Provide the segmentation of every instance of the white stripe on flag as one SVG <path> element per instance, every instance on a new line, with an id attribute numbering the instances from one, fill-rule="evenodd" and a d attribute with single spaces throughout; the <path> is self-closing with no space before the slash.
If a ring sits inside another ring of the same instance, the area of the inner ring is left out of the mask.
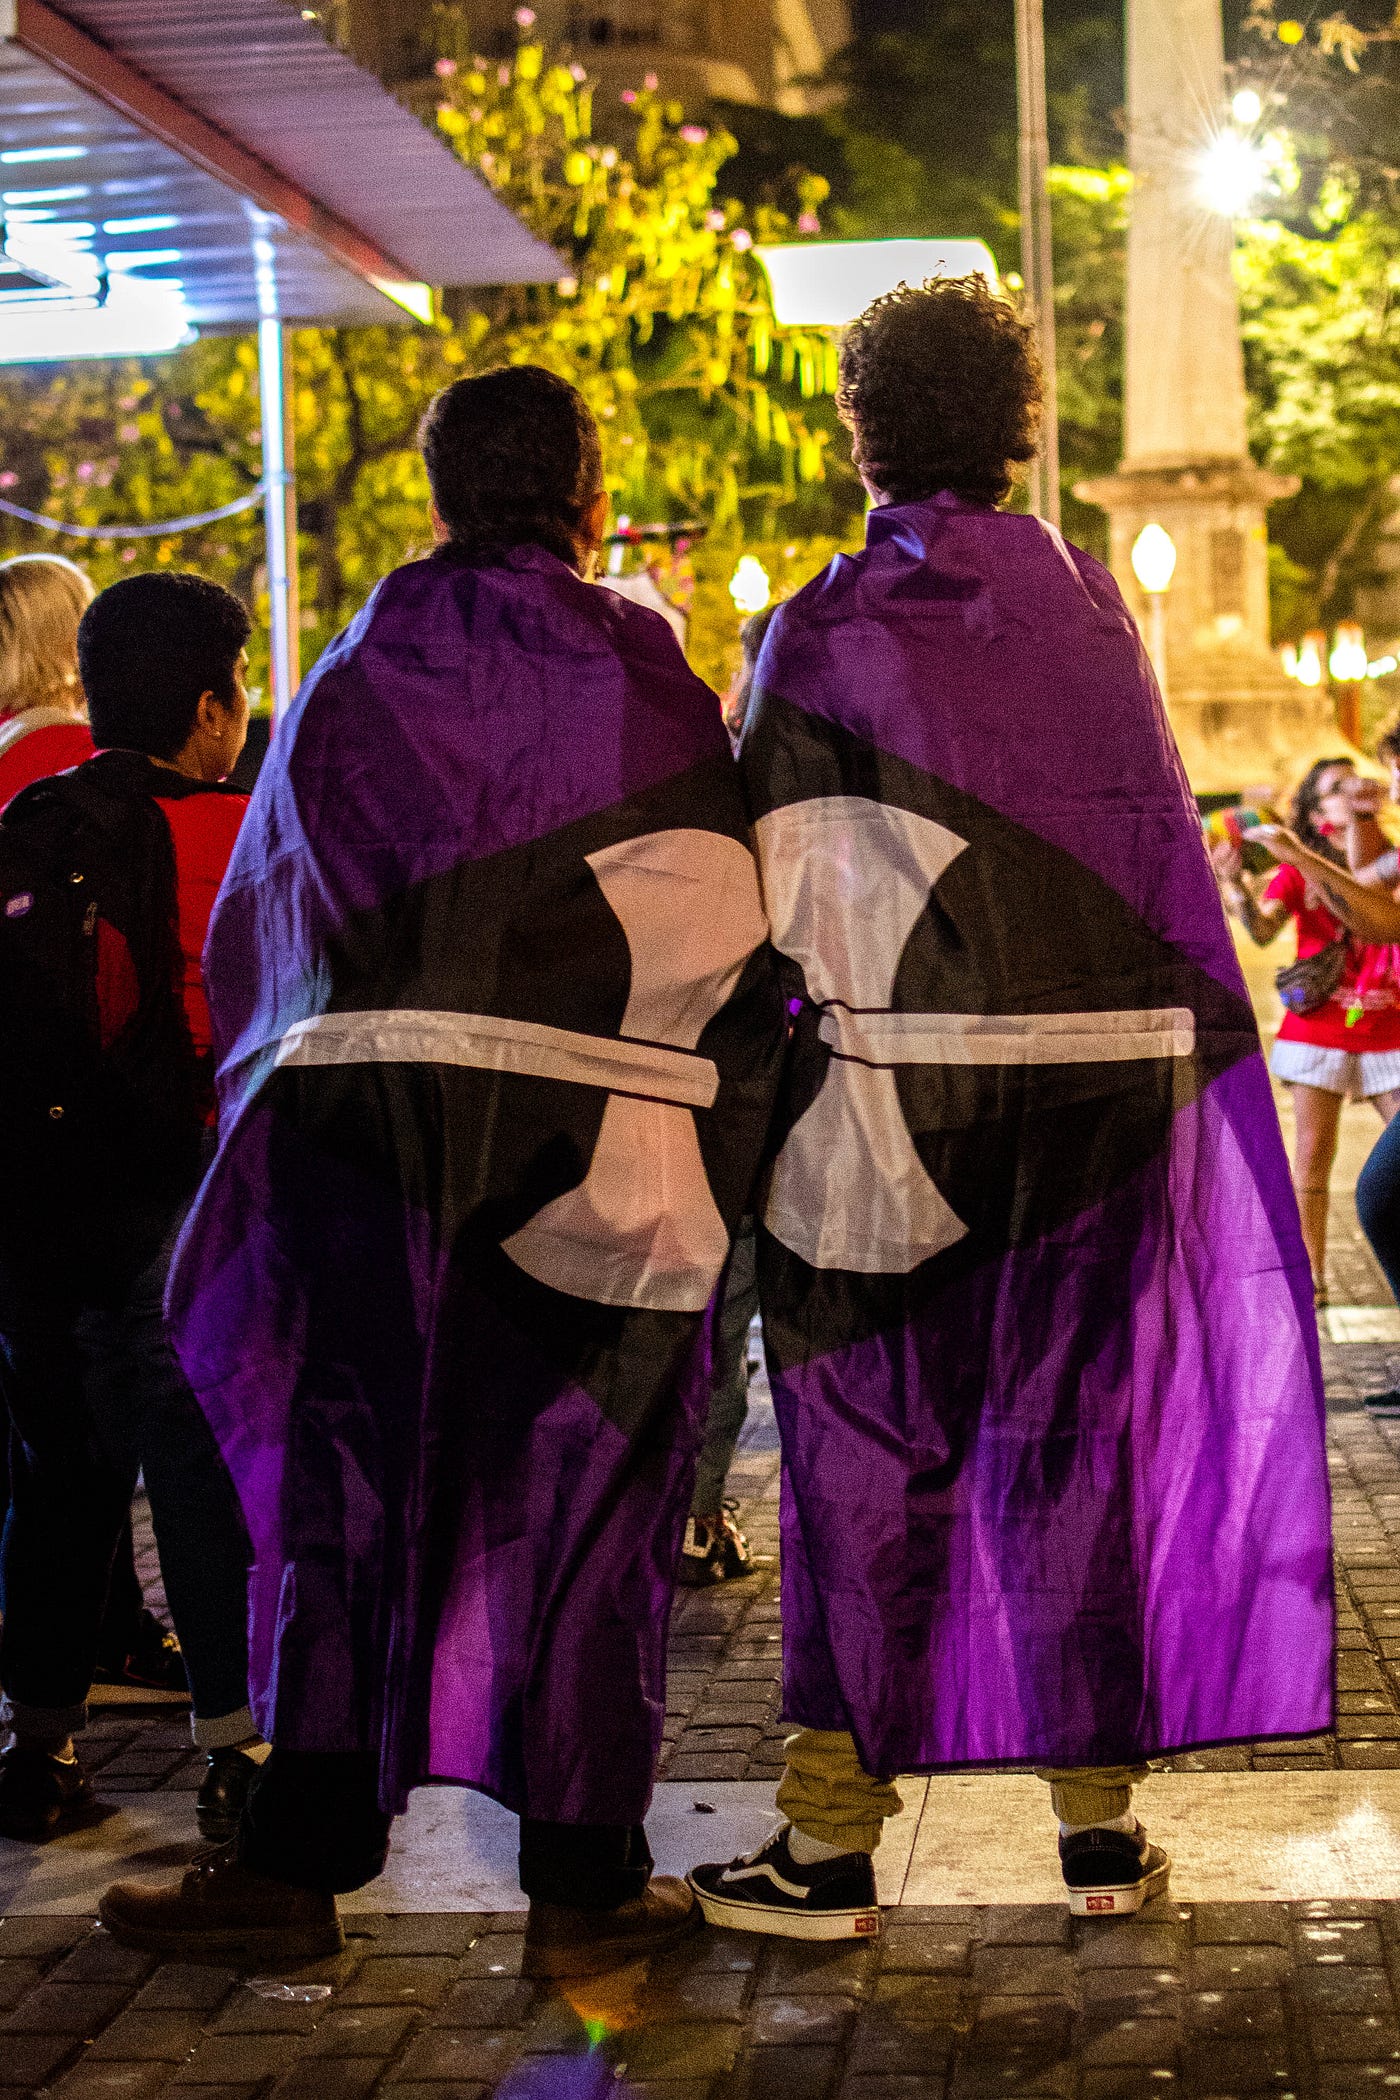
<path id="1" fill-rule="evenodd" d="M 1189 1058 L 1195 1050 L 1195 1015 L 1186 1009 L 983 1016 L 851 1011 L 834 1005 L 823 1016 L 820 1036 L 842 1056 L 875 1065 L 1032 1066 Z"/>
<path id="2" fill-rule="evenodd" d="M 375 1063 L 439 1064 L 570 1082 L 694 1109 L 712 1108 L 718 1093 L 719 1075 L 712 1059 L 663 1046 L 596 1036 L 525 1021 L 441 1011 L 390 1010 L 326 1013 L 297 1023 L 281 1038 L 276 1059 L 277 1066 L 341 1065 Z"/>

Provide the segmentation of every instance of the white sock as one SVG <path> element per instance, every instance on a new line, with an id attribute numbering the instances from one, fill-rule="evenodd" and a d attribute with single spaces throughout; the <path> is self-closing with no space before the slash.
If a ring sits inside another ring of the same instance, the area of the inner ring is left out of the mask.
<path id="1" fill-rule="evenodd" d="M 1137 1817 L 1131 1809 L 1120 1818 L 1082 1825 L 1069 1824 L 1061 1820 L 1059 1824 L 1059 1833 L 1062 1838 L 1074 1835 L 1088 1829 L 1100 1829 L 1128 1834 L 1134 1833 L 1137 1827 Z"/>
<path id="2" fill-rule="evenodd" d="M 787 1835 L 788 1849 L 793 1860 L 800 1865 L 812 1865 L 843 1856 L 853 1848 L 835 1845 L 807 1835 L 789 1824 Z"/>

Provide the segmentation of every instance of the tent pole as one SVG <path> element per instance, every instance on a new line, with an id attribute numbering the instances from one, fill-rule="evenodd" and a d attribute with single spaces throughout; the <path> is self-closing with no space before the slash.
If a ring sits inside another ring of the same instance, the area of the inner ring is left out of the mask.
<path id="1" fill-rule="evenodd" d="M 271 661 L 274 726 L 283 719 L 299 684 L 299 606 L 297 544 L 297 514 L 292 420 L 290 413 L 290 367 L 282 322 L 267 316 L 260 321 L 258 333 L 263 469 L 267 492 L 265 506 L 267 580 L 271 612 Z"/>

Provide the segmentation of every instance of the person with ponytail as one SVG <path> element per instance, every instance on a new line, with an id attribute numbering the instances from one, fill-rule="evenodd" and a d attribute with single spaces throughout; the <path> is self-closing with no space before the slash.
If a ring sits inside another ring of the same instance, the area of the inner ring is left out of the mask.
<path id="1" fill-rule="evenodd" d="M 1293 1177 L 1319 1307 L 1327 1301 L 1326 1260 L 1330 1174 L 1337 1154 L 1342 1104 L 1347 1100 L 1368 1100 L 1387 1125 L 1400 1107 L 1400 999 L 1393 946 L 1355 940 L 1315 885 L 1295 866 L 1281 865 L 1258 893 L 1244 872 L 1240 850 L 1225 840 L 1211 854 L 1226 906 L 1259 946 L 1272 943 L 1291 918 L 1296 924 L 1299 963 L 1332 954 L 1337 962 L 1330 990 L 1320 984 L 1304 1010 L 1286 1010 L 1270 1059 L 1272 1075 L 1290 1088 L 1295 1114 Z M 1310 767 L 1295 791 L 1290 812 L 1292 833 L 1316 857 L 1339 869 L 1346 869 L 1345 841 L 1354 818 L 1353 791 L 1359 784 L 1351 760 L 1323 757 Z"/>

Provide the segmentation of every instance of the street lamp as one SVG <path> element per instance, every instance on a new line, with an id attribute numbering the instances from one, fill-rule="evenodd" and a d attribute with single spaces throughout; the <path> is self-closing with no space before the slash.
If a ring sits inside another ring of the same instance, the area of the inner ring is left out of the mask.
<path id="1" fill-rule="evenodd" d="M 1167 694 L 1165 599 L 1177 565 L 1177 548 L 1169 533 L 1160 524 L 1153 522 L 1145 526 L 1134 542 L 1131 557 L 1134 573 L 1149 602 L 1150 628 L 1149 648 L 1163 697 Z"/>

